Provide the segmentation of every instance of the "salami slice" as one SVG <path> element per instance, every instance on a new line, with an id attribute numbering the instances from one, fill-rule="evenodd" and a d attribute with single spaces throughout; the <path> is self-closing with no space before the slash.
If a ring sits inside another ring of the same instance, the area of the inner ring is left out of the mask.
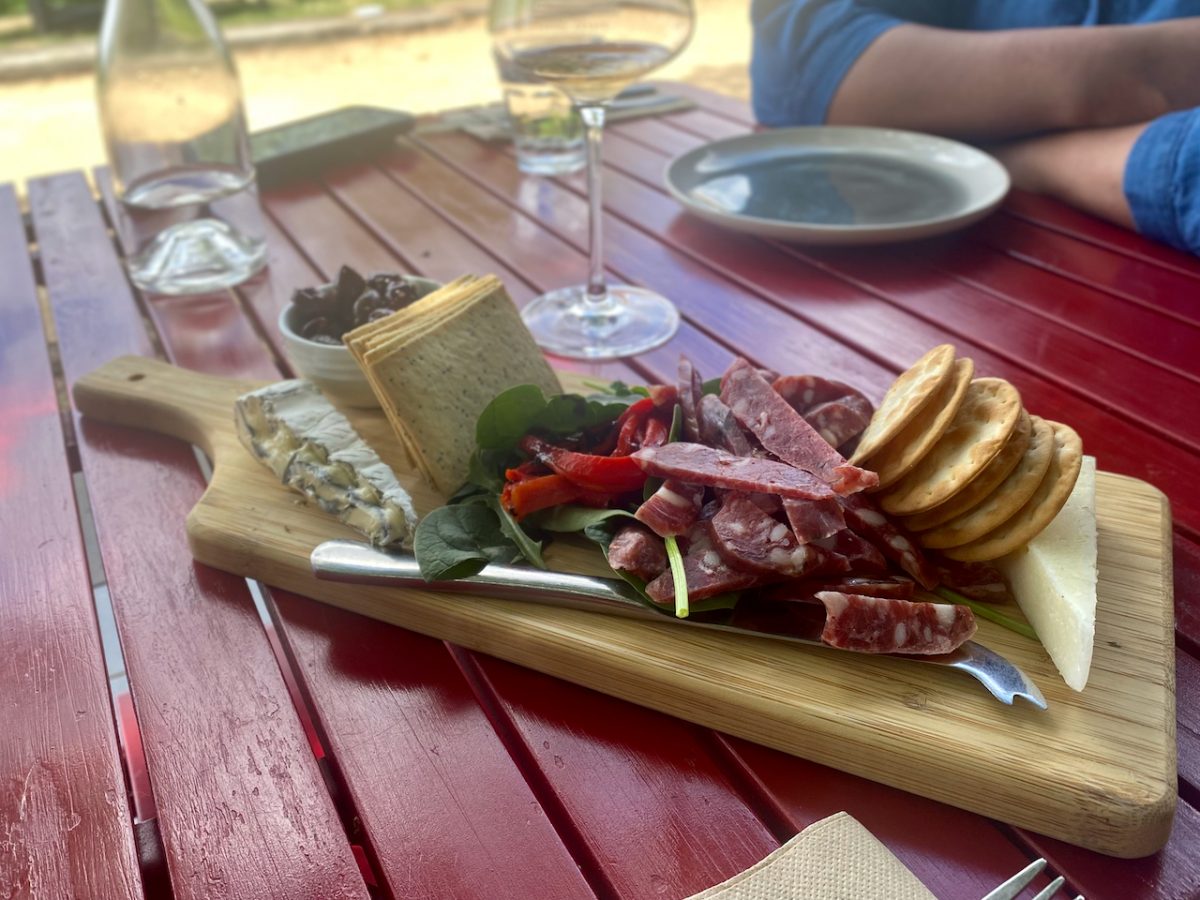
<path id="1" fill-rule="evenodd" d="M 1009 583 L 1001 571 L 988 562 L 962 562 L 950 559 L 939 554 L 933 563 L 944 585 L 971 599 L 983 602 L 994 603 L 1011 602 L 1015 600 Z"/>
<path id="2" fill-rule="evenodd" d="M 830 537 L 846 527 L 842 506 L 835 497 L 828 500 L 801 501 L 797 500 L 787 500 L 782 503 L 790 524 L 798 541 L 806 543 Z"/>
<path id="3" fill-rule="evenodd" d="M 624 527 L 615 535 L 608 549 L 608 562 L 613 569 L 628 572 L 648 582 L 653 580 L 668 568 L 668 562 L 663 541 L 642 526 L 630 524 Z"/>
<path id="4" fill-rule="evenodd" d="M 839 498 L 843 506 L 847 521 L 851 528 L 872 542 L 889 559 L 897 564 L 927 590 L 931 590 L 941 582 L 937 571 L 913 540 L 874 506 L 871 500 L 864 495 L 857 494 Z"/>
<path id="5" fill-rule="evenodd" d="M 829 486 L 805 470 L 773 460 L 738 456 L 700 444 L 677 442 L 654 448 L 644 448 L 633 454 L 632 458 L 642 470 L 652 476 L 738 491 L 774 494 L 793 499 L 824 499 L 834 496 Z"/>
<path id="6" fill-rule="evenodd" d="M 712 521 L 713 536 L 718 550 L 726 561 L 734 568 L 766 575 L 780 575 L 793 578 L 804 576 L 819 569 L 827 569 L 831 562 L 831 553 L 819 547 L 799 543 L 789 527 L 766 514 L 748 498 L 731 494 Z"/>
<path id="7" fill-rule="evenodd" d="M 834 448 L 841 446 L 862 433 L 870 422 L 873 410 L 870 403 L 864 398 L 857 396 L 849 396 L 844 398 L 819 404 L 803 414 L 803 418 Z"/>
<path id="8" fill-rule="evenodd" d="M 683 483 L 669 478 L 635 511 L 635 517 L 660 537 L 685 535 L 697 519 L 701 509 L 704 495 L 704 486 Z"/>
<path id="9" fill-rule="evenodd" d="M 852 571 L 861 576 L 884 575 L 887 571 L 887 563 L 884 557 L 872 543 L 850 529 L 846 528 L 831 537 L 822 539 L 813 543 L 832 552 L 836 558 L 844 559 L 846 566 L 839 571 Z"/>
<path id="10" fill-rule="evenodd" d="M 813 473 L 824 480 L 839 494 L 848 494 L 878 485 L 878 475 L 850 464 L 797 413 L 746 360 L 738 358 L 723 377 L 721 398 L 728 405 L 737 421 L 755 435 L 763 447 L 784 461 Z"/>
<path id="11" fill-rule="evenodd" d="M 795 410 L 803 415 L 814 407 L 824 403 L 852 397 L 858 398 L 870 405 L 865 396 L 854 387 L 838 381 L 814 375 L 792 375 L 775 378 L 771 385 Z"/>
<path id="12" fill-rule="evenodd" d="M 832 591 L 822 591 L 816 595 L 825 607 L 827 616 L 821 639 L 831 646 L 860 652 L 929 655 L 947 653 L 957 648 L 972 637 L 976 630 L 974 615 L 968 607 L 882 598 Z"/>
<path id="13" fill-rule="evenodd" d="M 687 357 L 680 354 L 678 366 L 678 381 L 677 385 L 678 399 L 681 408 L 683 437 L 686 441 L 702 442 L 699 417 L 700 402 L 703 395 L 703 383 L 695 368 Z"/>
<path id="14" fill-rule="evenodd" d="M 699 424 L 702 443 L 722 449 L 739 456 L 748 456 L 752 454 L 753 448 L 730 410 L 717 396 L 709 394 L 701 397 L 699 407 Z"/>
<path id="15" fill-rule="evenodd" d="M 690 601 L 697 601 L 723 593 L 745 589 L 759 583 L 761 576 L 733 569 L 723 558 L 715 546 L 710 522 L 702 521 L 694 525 L 688 536 L 688 549 L 683 558 L 683 567 Z M 673 605 L 675 598 L 675 585 L 669 568 L 646 586 L 646 594 L 657 603 L 668 606 Z"/>

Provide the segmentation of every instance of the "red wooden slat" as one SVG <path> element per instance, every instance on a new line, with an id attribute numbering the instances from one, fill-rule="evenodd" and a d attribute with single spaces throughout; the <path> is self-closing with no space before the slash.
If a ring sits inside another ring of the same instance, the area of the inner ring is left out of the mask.
<path id="1" fill-rule="evenodd" d="M 756 125 L 752 112 L 747 103 L 740 99 L 681 82 L 655 82 L 657 89 L 665 95 L 677 95 L 690 99 L 706 111 L 742 124 L 748 130 Z"/>
<path id="2" fill-rule="evenodd" d="M 950 240 L 913 248 L 938 274 L 982 289 L 1005 301 L 1102 341 L 1115 349 L 1128 351 L 1153 364 L 1188 378 L 1200 389 L 1200 370 L 1195 356 L 1200 346 L 1200 324 L 1185 322 L 1150 307 L 1133 304 L 1110 294 L 1027 264 L 1023 261 L 966 240 Z M 967 235 L 973 237 L 980 233 L 978 228 Z"/>
<path id="3" fill-rule="evenodd" d="M 1015 189 L 1005 203 L 1005 212 L 1046 229 L 1053 230 L 1122 254 L 1194 277 L 1200 277 L 1200 261 L 1188 254 L 1144 237 L 1129 230 L 1104 221 L 1054 200 Z"/>
<path id="4" fill-rule="evenodd" d="M 1200 796 L 1200 660 L 1183 650 L 1178 650 L 1176 654 L 1176 689 L 1178 764 L 1179 777 L 1196 792 L 1193 796 Z"/>
<path id="5" fill-rule="evenodd" d="M 941 900 L 976 900 L 1029 862 L 1025 853 L 1003 835 L 989 819 L 895 789 L 733 738 L 722 738 L 735 760 L 746 769 L 758 788 L 770 796 L 777 810 L 795 832 L 822 818 L 843 811 L 849 812 L 878 838 Z"/>
<path id="6" fill-rule="evenodd" d="M 1172 268 L 1133 257 L 1028 222 L 1018 216 L 1001 214 L 985 220 L 973 230 L 972 236 L 1007 254 L 1028 267 L 1037 267 L 1061 274 L 1147 309 L 1157 310 L 1180 321 L 1200 324 L 1200 311 L 1192 298 L 1198 288 L 1195 277 L 1182 274 Z"/>
<path id="7" fill-rule="evenodd" d="M 702 108 L 666 115 L 661 120 L 668 123 L 672 126 L 702 137 L 707 141 L 718 140 L 747 134 L 747 128 L 743 125 Z"/>
<path id="8" fill-rule="evenodd" d="M 243 581 L 193 564 L 184 535 L 184 517 L 204 487 L 190 450 L 176 442 L 80 419 L 79 444 L 158 811 L 158 821 L 176 897 L 365 897 L 365 888 Z M 81 175 L 43 178 L 29 184 L 30 203 L 68 383 L 116 354 L 149 352 L 148 338 L 96 206 Z"/>
<path id="9" fill-rule="evenodd" d="M 323 725 L 332 759 L 358 815 L 375 865 L 395 897 L 576 898 L 593 896 L 579 869 L 495 733 L 443 643 L 280 591 L 273 591 L 283 631 Z"/>
<path id="10" fill-rule="evenodd" d="M 552 789 L 616 893 L 623 900 L 686 896 L 734 875 L 774 849 L 778 843 L 713 759 L 710 733 L 676 719 L 479 655 L 480 675 L 498 695 L 517 758 L 532 767 L 529 777 L 543 780 Z"/>
<path id="11" fill-rule="evenodd" d="M 6 274 L 0 301 L 5 350 L 0 355 L 0 531 L 4 536 L 4 563 L 0 565 L 0 692 L 3 701 L 4 738 L 0 742 L 0 821 L 5 822 L 5 839 L 0 845 L 0 882 L 7 897 L 141 898 L 142 889 L 129 806 L 118 753 L 113 715 L 58 405 L 20 211 L 13 188 L 0 184 L 0 270 Z"/>

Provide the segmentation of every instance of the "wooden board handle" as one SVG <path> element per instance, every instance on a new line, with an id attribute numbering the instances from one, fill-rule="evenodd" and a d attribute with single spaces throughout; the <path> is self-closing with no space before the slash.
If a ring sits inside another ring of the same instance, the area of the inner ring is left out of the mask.
<path id="1" fill-rule="evenodd" d="M 195 444 L 212 458 L 214 438 L 232 420 L 234 399 L 240 394 L 257 387 L 256 383 L 225 378 L 183 369 L 156 359 L 134 356 L 122 356 L 112 360 L 77 380 L 72 389 L 74 404 L 83 415 L 108 422 L 150 430 Z"/>

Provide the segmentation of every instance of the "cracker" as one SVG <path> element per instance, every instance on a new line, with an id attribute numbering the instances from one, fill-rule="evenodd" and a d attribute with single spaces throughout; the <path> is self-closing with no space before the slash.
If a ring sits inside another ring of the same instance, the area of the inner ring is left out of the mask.
<path id="1" fill-rule="evenodd" d="M 941 438 L 912 471 L 880 496 L 880 504 L 886 512 L 896 515 L 909 515 L 928 510 L 945 501 L 962 489 L 990 463 L 1003 447 L 1016 425 L 1022 408 L 1019 394 L 1011 384 L 999 378 L 979 378 L 971 382 L 964 399 L 949 427 Z"/>
<path id="2" fill-rule="evenodd" d="M 475 425 L 481 411 L 501 391 L 520 384 L 534 384 L 550 395 L 562 389 L 499 281 L 491 276 L 464 285 L 460 296 L 442 297 L 424 316 L 413 314 L 398 329 L 393 328 L 365 352 L 365 370 L 395 431 L 420 468 L 439 490 L 449 495 L 467 478 L 469 460 L 475 448 Z"/>
<path id="3" fill-rule="evenodd" d="M 1045 476 L 1034 494 L 1015 514 L 993 531 L 970 543 L 944 550 L 946 556 L 959 561 L 988 561 L 997 559 L 1027 544 L 1047 527 L 1067 502 L 1080 472 L 1082 461 L 1082 443 L 1076 432 L 1068 426 L 1055 422 L 1051 424 L 1054 435 L 1054 452 Z"/>
<path id="4" fill-rule="evenodd" d="M 877 408 L 850 461 L 856 464 L 876 452 L 900 432 L 937 393 L 951 375 L 955 349 L 948 343 L 933 348 L 896 379 Z"/>
<path id="5" fill-rule="evenodd" d="M 1032 418 L 1023 409 L 1016 426 L 1002 450 L 982 472 L 974 478 L 960 491 L 943 503 L 925 512 L 906 518 L 903 524 L 911 531 L 918 532 L 928 530 L 958 517 L 979 504 L 1004 481 L 1020 462 L 1029 446 L 1033 431 Z"/>
<path id="6" fill-rule="evenodd" d="M 1026 452 L 1008 476 L 982 501 L 962 514 L 934 528 L 917 534 L 916 539 L 924 547 L 938 549 L 964 545 L 979 538 L 998 527 L 1018 512 L 1037 490 L 1049 467 L 1055 451 L 1054 431 L 1051 424 L 1037 417 L 1031 417 L 1031 436 Z"/>
<path id="7" fill-rule="evenodd" d="M 863 463 L 864 467 L 877 473 L 879 477 L 879 488 L 883 489 L 898 481 L 913 468 L 933 447 L 945 432 L 962 403 L 974 373 L 974 362 L 965 358 L 954 361 L 951 376 L 929 403 L 925 405 L 911 421 L 879 450 Z"/>

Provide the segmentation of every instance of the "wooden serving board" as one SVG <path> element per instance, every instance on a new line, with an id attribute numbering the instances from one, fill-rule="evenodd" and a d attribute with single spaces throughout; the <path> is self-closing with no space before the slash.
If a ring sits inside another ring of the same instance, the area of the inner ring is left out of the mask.
<path id="1" fill-rule="evenodd" d="M 1150 484 L 1102 472 L 1097 481 L 1100 569 L 1095 651 L 1089 684 L 1081 694 L 1068 689 L 1040 645 L 981 619 L 977 638 L 1030 673 L 1048 700 L 1047 712 L 1022 703 L 1004 707 L 967 675 L 901 660 L 833 652 L 515 602 L 317 581 L 310 573 L 309 553 L 320 541 L 357 535 L 282 485 L 238 443 L 233 425 L 233 400 L 254 385 L 182 370 L 154 360 L 125 356 L 77 381 L 73 397 L 80 412 L 111 422 L 156 430 L 200 446 L 214 462 L 215 477 L 187 520 L 194 557 L 204 563 L 504 659 L 734 735 L 1098 851 L 1125 858 L 1151 854 L 1164 845 L 1170 831 L 1177 792 L 1170 519 L 1166 498 Z M 354 425 L 410 490 L 421 513 L 442 500 L 416 476 L 379 411 L 345 410 Z M 605 572 L 599 553 L 562 542 L 547 557 L 556 568 Z"/>

